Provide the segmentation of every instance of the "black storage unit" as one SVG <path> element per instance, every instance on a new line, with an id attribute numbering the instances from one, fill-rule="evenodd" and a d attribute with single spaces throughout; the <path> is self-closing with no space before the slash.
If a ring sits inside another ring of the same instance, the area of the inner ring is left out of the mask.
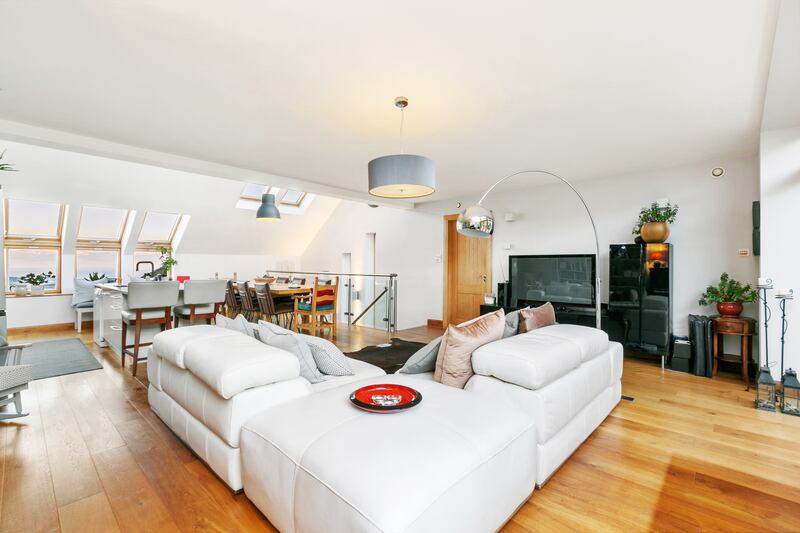
<path id="1" fill-rule="evenodd" d="M 713 363 L 713 324 L 710 318 L 706 316 L 693 315 L 689 315 L 689 336 L 691 344 L 692 356 L 692 363 L 691 372 L 699 376 L 712 377 Z"/>
<path id="2" fill-rule="evenodd" d="M 667 243 L 655 244 L 632 244 L 610 244 L 609 263 L 609 294 L 608 313 L 609 321 L 618 323 L 622 326 L 609 331 L 611 339 L 621 342 L 627 349 L 666 357 L 670 355 L 672 334 L 673 280 L 673 246 Z"/>
<path id="3" fill-rule="evenodd" d="M 692 345 L 688 337 L 674 337 L 672 355 L 670 366 L 671 370 L 678 371 L 689 373 L 692 372 Z"/>

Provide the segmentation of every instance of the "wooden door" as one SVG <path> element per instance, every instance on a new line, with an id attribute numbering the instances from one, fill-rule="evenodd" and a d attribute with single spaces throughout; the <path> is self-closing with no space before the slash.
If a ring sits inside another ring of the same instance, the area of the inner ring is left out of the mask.
<path id="1" fill-rule="evenodd" d="M 492 292 L 491 269 L 491 238 L 481 238 L 465 237 L 456 231 L 456 215 L 446 215 L 445 220 L 446 225 L 445 236 L 446 263 L 445 269 L 444 324 L 458 324 L 479 316 L 480 306 L 484 301 L 484 295 Z"/>

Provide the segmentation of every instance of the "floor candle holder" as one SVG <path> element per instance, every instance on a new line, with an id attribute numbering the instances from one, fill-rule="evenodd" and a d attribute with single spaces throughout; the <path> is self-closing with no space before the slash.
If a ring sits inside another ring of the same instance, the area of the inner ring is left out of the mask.
<path id="1" fill-rule="evenodd" d="M 768 304 L 767 291 L 773 289 L 772 278 L 759 278 L 758 283 L 759 299 L 762 301 L 764 310 L 763 314 L 764 318 L 764 364 L 759 364 L 759 373 L 756 380 L 756 394 L 755 407 L 759 410 L 776 411 L 776 400 L 775 383 L 770 371 L 768 344 L 769 340 L 768 335 L 768 323 L 771 317 L 771 310 Z"/>
<path id="2" fill-rule="evenodd" d="M 793 289 L 777 289 L 775 298 L 780 301 L 779 306 L 781 313 L 781 375 L 782 389 L 776 398 L 780 400 L 781 411 L 785 413 L 797 416 L 800 415 L 798 408 L 800 405 L 800 383 L 798 383 L 797 375 L 795 371 L 791 369 L 784 371 L 785 337 L 788 327 L 788 322 L 786 318 L 786 302 L 793 299 Z"/>

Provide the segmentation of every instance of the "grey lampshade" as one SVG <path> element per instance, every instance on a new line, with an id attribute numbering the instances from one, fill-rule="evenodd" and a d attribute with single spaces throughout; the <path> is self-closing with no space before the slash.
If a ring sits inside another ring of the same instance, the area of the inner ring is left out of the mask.
<path id="1" fill-rule="evenodd" d="M 280 220 L 280 213 L 275 203 L 275 195 L 267 193 L 262 195 L 262 201 L 255 218 L 260 221 L 275 221 Z"/>
<path id="2" fill-rule="evenodd" d="M 478 237 L 485 238 L 491 236 L 493 232 L 495 219 L 491 211 L 479 205 L 475 205 L 466 209 L 461 213 L 456 222 L 456 228 L 459 233 L 469 237 Z"/>
<path id="3" fill-rule="evenodd" d="M 368 163 L 369 193 L 375 196 L 387 198 L 413 198 L 431 195 L 435 190 L 436 185 L 435 174 L 435 165 L 433 160 L 423 156 L 407 154 L 397 154 L 380 157 L 372 160 Z"/>

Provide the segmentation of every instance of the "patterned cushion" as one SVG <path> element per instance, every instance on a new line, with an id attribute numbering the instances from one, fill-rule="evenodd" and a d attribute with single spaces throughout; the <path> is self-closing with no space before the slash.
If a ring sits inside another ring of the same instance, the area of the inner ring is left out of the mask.
<path id="1" fill-rule="evenodd" d="M 308 303 L 303 302 L 298 304 L 298 309 L 305 311 L 312 311 L 312 306 Z M 333 304 L 329 304 L 325 305 L 317 305 L 316 311 L 330 310 L 334 309 L 333 308 Z"/>
<path id="2" fill-rule="evenodd" d="M 13 365 L 11 366 L 4 366 L 0 367 L 0 390 L 5 390 L 26 384 L 33 379 L 32 372 L 32 365 Z"/>
<path id="3" fill-rule="evenodd" d="M 325 378 L 317 367 L 310 348 L 301 335 L 293 334 L 278 334 L 261 341 L 271 346 L 285 350 L 295 355 L 300 363 L 300 375 L 306 379 L 312 384 L 324 381 Z"/>
<path id="4" fill-rule="evenodd" d="M 328 340 L 313 336 L 301 334 L 299 336 L 305 340 L 310 349 L 317 368 L 324 374 L 332 376 L 349 376 L 354 374 L 343 352 Z"/>
<path id="5" fill-rule="evenodd" d="M 216 326 L 240 332 L 255 338 L 255 325 L 247 321 L 247 319 L 241 314 L 237 315 L 234 319 L 230 319 L 223 315 L 217 314 L 215 318 L 215 322 Z"/>
<path id="6" fill-rule="evenodd" d="M 261 320 L 260 319 L 256 327 L 256 332 L 259 340 L 266 343 L 267 339 L 275 335 L 295 334 L 294 332 L 270 322 Z"/>

